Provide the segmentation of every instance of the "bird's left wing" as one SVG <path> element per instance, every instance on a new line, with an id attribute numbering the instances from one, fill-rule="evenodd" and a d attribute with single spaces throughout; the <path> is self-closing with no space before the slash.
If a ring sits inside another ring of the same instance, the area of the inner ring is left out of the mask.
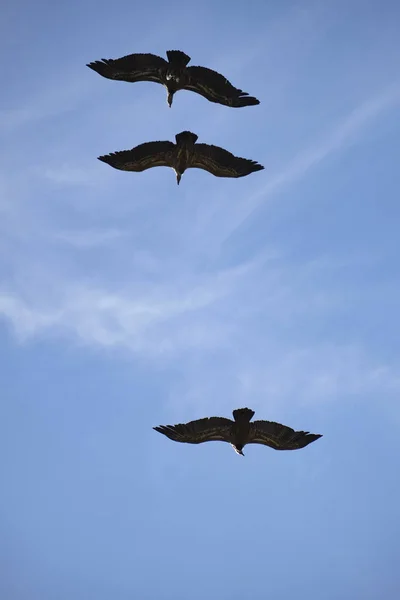
<path id="1" fill-rule="evenodd" d="M 190 167 L 203 169 L 218 177 L 230 177 L 237 178 L 249 175 L 251 173 L 264 169 L 264 167 L 255 161 L 234 156 L 233 154 L 226 150 L 217 146 L 205 144 L 195 144 L 193 153 L 190 159 Z"/>
<path id="2" fill-rule="evenodd" d="M 114 80 L 120 80 L 134 83 L 140 81 L 150 81 L 162 83 L 160 76 L 160 70 L 167 67 L 168 63 L 161 57 L 149 53 L 145 54 L 135 53 L 116 59 L 103 59 L 100 61 L 95 61 L 87 64 L 87 66 L 104 77 Z"/>
<path id="3" fill-rule="evenodd" d="M 148 142 L 141 144 L 130 150 L 116 152 L 106 155 L 97 157 L 98 159 L 117 169 L 128 171 L 140 172 L 153 167 L 162 166 L 172 167 L 171 158 L 176 148 L 175 144 L 169 141 L 158 141 L 154 142 Z"/>
<path id="4" fill-rule="evenodd" d="M 195 444 L 211 441 L 225 441 L 230 442 L 230 432 L 233 422 L 229 419 L 221 417 L 213 417 L 195 420 L 184 424 L 169 425 L 156 427 L 152 428 L 165 435 L 169 438 L 174 441 Z"/>
<path id="5" fill-rule="evenodd" d="M 260 444 L 266 445 L 277 450 L 292 450 L 302 448 L 315 441 L 322 436 L 318 434 L 312 434 L 302 431 L 296 431 L 291 428 L 275 422 L 265 421 L 255 421 L 251 424 L 249 438 L 247 443 Z"/>
<path id="6" fill-rule="evenodd" d="M 203 96 L 209 101 L 232 107 L 242 107 L 252 105 L 256 105 L 260 103 L 258 99 L 250 96 L 245 92 L 240 89 L 233 86 L 224 76 L 213 70 L 205 67 L 197 66 L 187 67 L 187 73 L 190 78 L 183 88 L 197 93 Z"/>

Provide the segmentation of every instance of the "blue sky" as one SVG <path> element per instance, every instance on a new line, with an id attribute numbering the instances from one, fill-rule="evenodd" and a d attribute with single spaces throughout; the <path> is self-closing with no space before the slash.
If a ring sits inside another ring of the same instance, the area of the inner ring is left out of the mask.
<path id="1" fill-rule="evenodd" d="M 399 6 L 394 2 L 257 2 L 240 4 L 160 2 L 107 4 L 74 0 L 64 6 L 42 1 L 7 3 L 1 19 L 0 180 L 0 458 L 2 489 L 0 496 L 0 596 L 8 600 L 127 599 L 162 600 L 299 598 L 331 600 L 397 598 L 400 587 L 399 395 L 400 391 L 399 167 L 400 141 Z M 88 70 L 86 62 L 147 51 L 164 56 L 167 49 L 183 49 L 195 63 L 216 69 L 261 102 L 257 108 L 227 109 L 186 91 L 178 93 L 170 110 L 161 85 L 113 83 Z M 152 140 L 169 139 L 186 128 L 198 134 L 200 142 L 213 143 L 264 165 L 266 170 L 238 180 L 218 179 L 202 171 L 188 170 L 178 188 L 173 171 L 158 168 L 139 174 L 121 173 L 96 160 L 97 156 Z M 324 438 L 300 452 L 278 453 L 260 446 L 249 446 L 242 459 L 227 444 L 177 445 L 152 430 L 153 426 L 213 415 L 230 416 L 234 407 L 253 407 L 256 417 L 323 434 Z"/>

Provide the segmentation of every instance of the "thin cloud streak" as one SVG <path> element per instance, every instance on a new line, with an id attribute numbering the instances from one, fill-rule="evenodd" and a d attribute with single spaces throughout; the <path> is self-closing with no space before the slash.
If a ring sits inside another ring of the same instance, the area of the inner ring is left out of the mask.
<path id="1" fill-rule="evenodd" d="M 38 175 L 58 185 L 69 186 L 79 186 L 99 184 L 98 170 L 94 167 L 90 169 L 86 169 L 69 165 L 65 163 L 55 168 L 51 168 L 47 167 L 42 169 L 36 168 L 35 171 Z"/>
<path id="2" fill-rule="evenodd" d="M 51 117 L 62 115 L 78 106 L 83 99 L 89 94 L 93 85 L 87 78 L 82 77 L 78 79 L 74 72 L 66 82 L 64 78 L 56 84 L 52 84 L 36 95 L 31 96 L 25 106 L 17 108 L 4 109 L 0 110 L 0 130 L 6 133 L 16 130 L 28 125 L 49 119 Z"/>
<path id="3" fill-rule="evenodd" d="M 351 144 L 361 132 L 374 119 L 400 102 L 400 84 L 396 83 L 377 95 L 363 103 L 350 113 L 333 131 L 314 147 L 301 151 L 282 171 L 271 178 L 269 182 L 258 191 L 241 207 L 236 212 L 235 218 L 231 220 L 228 231 L 224 236 L 223 241 L 225 241 L 238 230 L 245 220 L 249 218 L 265 200 L 275 192 L 301 178 L 305 176 L 311 169 L 315 167 L 331 154 L 338 151 Z"/>
<path id="4" fill-rule="evenodd" d="M 126 231 L 123 231 L 119 229 L 89 229 L 85 230 L 79 230 L 63 231 L 55 233 L 50 237 L 55 240 L 67 244 L 76 248 L 90 248 L 107 245 L 130 234 Z"/>

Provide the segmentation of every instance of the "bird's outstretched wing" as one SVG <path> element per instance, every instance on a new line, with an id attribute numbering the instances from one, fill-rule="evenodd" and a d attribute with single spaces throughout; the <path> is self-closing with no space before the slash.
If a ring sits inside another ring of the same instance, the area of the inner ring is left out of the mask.
<path id="1" fill-rule="evenodd" d="M 258 99 L 250 96 L 245 92 L 233 86 L 224 76 L 213 70 L 199 66 L 187 67 L 187 73 L 189 76 L 189 81 L 183 88 L 197 93 L 201 95 L 211 102 L 233 107 L 241 107 L 260 104 Z"/>
<path id="2" fill-rule="evenodd" d="M 132 54 L 116 59 L 104 59 L 87 64 L 87 66 L 104 77 L 114 80 L 120 80 L 129 82 L 148 81 L 152 81 L 158 83 L 162 83 L 160 78 L 159 69 L 166 68 L 168 64 L 163 58 L 153 54 Z"/>
<path id="3" fill-rule="evenodd" d="M 274 422 L 260 420 L 251 423 L 249 438 L 247 443 L 260 444 L 266 445 L 277 450 L 293 450 L 302 448 L 315 441 L 322 436 L 318 434 L 312 434 L 302 431 L 295 431 L 291 428 Z"/>
<path id="4" fill-rule="evenodd" d="M 156 427 L 152 428 L 165 435 L 169 438 L 174 441 L 195 444 L 211 441 L 223 441 L 230 442 L 230 433 L 233 422 L 229 419 L 221 417 L 212 417 L 192 421 L 185 424 L 168 425 Z"/>
<path id="5" fill-rule="evenodd" d="M 123 151 L 119 151 L 98 157 L 98 159 L 117 169 L 128 171 L 140 172 L 153 167 L 163 166 L 172 167 L 171 158 L 176 148 L 175 144 L 169 141 L 156 141 L 141 144 L 129 150 Z"/>
<path id="6" fill-rule="evenodd" d="M 264 167 L 255 161 L 235 156 L 226 150 L 217 146 L 205 144 L 196 144 L 194 153 L 190 159 L 190 167 L 203 169 L 218 177 L 230 177 L 237 178 L 249 175 L 251 173 L 264 169 Z"/>

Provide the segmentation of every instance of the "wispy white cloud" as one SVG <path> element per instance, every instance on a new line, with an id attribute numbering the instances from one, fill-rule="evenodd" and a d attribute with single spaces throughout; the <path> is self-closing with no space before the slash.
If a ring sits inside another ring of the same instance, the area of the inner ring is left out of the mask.
<path id="1" fill-rule="evenodd" d="M 40 334 L 71 335 L 80 342 L 102 347 L 117 347 L 150 356 L 175 355 L 192 347 L 202 347 L 222 343 L 224 339 L 220 334 L 227 324 L 218 324 L 211 310 L 254 270 L 256 264 L 251 263 L 239 267 L 195 278 L 180 278 L 164 283 L 137 282 L 118 290 L 100 288 L 87 282 L 77 283 L 62 281 L 59 286 L 53 281 L 46 294 L 43 289 L 46 279 L 40 281 L 37 293 L 30 285 L 16 293 L 4 291 L 0 294 L 0 314 L 11 322 L 19 339 L 23 341 Z"/>
<path id="2" fill-rule="evenodd" d="M 262 253 L 252 261 L 229 269 L 191 272 L 185 269 L 183 264 L 177 269 L 150 255 L 139 254 L 135 261 L 138 267 L 132 282 L 116 286 L 60 277 L 52 268 L 40 272 L 35 268 L 16 280 L 17 289 L 12 293 L 4 291 L 0 312 L 11 320 L 20 338 L 26 338 L 50 327 L 56 327 L 59 333 L 66 329 L 74 332 L 88 343 L 104 345 L 120 345 L 127 348 L 139 348 L 140 344 L 131 343 L 136 334 L 151 326 L 154 330 L 152 335 L 156 347 L 160 345 L 157 335 L 158 327 L 162 338 L 166 325 L 177 329 L 171 339 L 179 336 L 177 318 L 188 313 L 197 313 L 197 327 L 210 328 L 208 322 L 214 318 L 208 309 L 215 308 L 215 314 L 224 326 L 232 331 L 253 315 L 257 322 L 259 311 L 268 311 L 269 318 L 279 318 L 286 313 L 290 313 L 290 318 L 312 310 L 314 315 L 336 305 L 338 300 L 316 288 L 310 291 L 309 279 L 319 270 L 326 272 L 330 263 L 325 260 L 319 264 L 298 266 L 294 269 L 283 265 L 273 266 L 277 256 Z M 94 239 L 89 242 L 99 244 L 106 240 L 94 233 Z M 149 267 L 155 276 L 149 281 L 147 274 Z M 72 235 L 71 244 L 82 243 Z M 182 327 L 186 329 L 187 323 L 181 322 Z M 17 318 L 19 309 L 23 318 Z"/>
<path id="3" fill-rule="evenodd" d="M 26 339 L 31 336 L 33 336 L 54 325 L 60 318 L 61 314 L 51 310 L 41 310 L 24 301 L 15 295 L 4 292 L 0 294 L 0 315 L 7 318 L 14 326 L 14 330 L 20 340 Z"/>
<path id="4" fill-rule="evenodd" d="M 316 343 L 310 345 L 293 344 L 291 349 L 283 351 L 276 343 L 265 340 L 263 344 L 256 343 L 254 351 L 242 352 L 238 349 L 230 354 L 222 354 L 216 365 L 207 360 L 200 365 L 194 362 L 187 367 L 182 378 L 168 396 L 168 413 L 177 419 L 194 418 L 217 413 L 214 406 L 218 405 L 218 413 L 228 415 L 233 407 L 250 405 L 254 409 L 267 414 L 271 420 L 289 417 L 302 411 L 310 411 L 320 404 L 326 407 L 343 399 L 349 402 L 364 404 L 374 402 L 379 403 L 383 410 L 390 409 L 396 401 L 400 390 L 399 364 L 395 360 L 389 364 L 372 357 L 362 346 L 336 343 Z M 205 372 L 209 373 L 207 378 L 201 376 Z"/>

